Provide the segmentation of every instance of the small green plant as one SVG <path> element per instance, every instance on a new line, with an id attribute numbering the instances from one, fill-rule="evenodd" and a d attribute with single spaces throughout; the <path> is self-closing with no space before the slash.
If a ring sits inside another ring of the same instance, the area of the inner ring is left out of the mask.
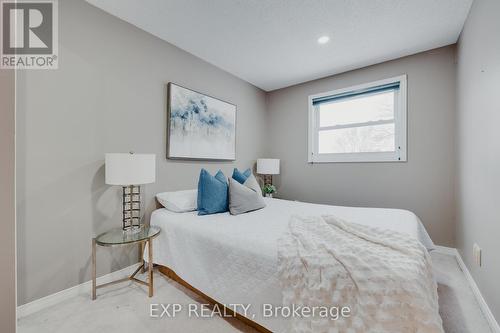
<path id="1" fill-rule="evenodd" d="M 263 188 L 263 192 L 266 194 L 271 194 L 276 193 L 276 187 L 274 185 L 270 184 L 265 184 Z"/>

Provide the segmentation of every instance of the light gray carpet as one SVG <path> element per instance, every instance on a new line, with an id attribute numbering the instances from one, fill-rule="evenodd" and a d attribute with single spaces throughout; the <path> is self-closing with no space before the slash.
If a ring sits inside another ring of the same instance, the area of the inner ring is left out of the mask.
<path id="1" fill-rule="evenodd" d="M 187 311 L 182 313 L 175 318 L 153 319 L 149 317 L 149 307 L 151 303 L 180 303 L 186 305 L 195 302 L 206 303 L 198 296 L 174 282 L 164 278 L 161 274 L 155 273 L 155 294 L 154 298 L 148 298 L 145 289 L 141 286 L 126 283 L 99 290 L 97 301 L 91 301 L 88 295 L 79 296 L 18 320 L 19 332 L 24 333 L 111 332 L 256 332 L 236 319 L 210 318 L 187 318 Z M 440 312 L 447 333 L 457 333 L 461 332 L 482 333 L 490 332 L 489 327 L 454 257 L 440 254 L 432 253 L 435 268 L 439 294 Z"/>
<path id="2" fill-rule="evenodd" d="M 443 320 L 443 324 L 444 328 L 447 333 L 460 333 L 464 332 L 479 333 L 490 333 L 491 331 L 487 322 L 464 275 L 454 257 L 437 253 L 431 253 L 436 279 L 438 283 L 438 289 L 440 310 L 440 314 Z"/>

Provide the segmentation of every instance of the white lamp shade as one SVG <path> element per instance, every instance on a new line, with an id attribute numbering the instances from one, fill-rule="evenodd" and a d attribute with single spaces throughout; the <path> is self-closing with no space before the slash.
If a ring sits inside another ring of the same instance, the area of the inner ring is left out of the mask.
<path id="1" fill-rule="evenodd" d="M 280 160 L 278 159 L 258 159 L 257 162 L 257 172 L 258 174 L 269 175 L 275 175 L 280 173 Z"/>
<path id="2" fill-rule="evenodd" d="M 110 153 L 105 154 L 105 183 L 111 185 L 120 185 L 122 186 L 146 184 L 155 182 L 156 174 L 155 170 L 156 162 L 156 156 L 152 154 Z"/>

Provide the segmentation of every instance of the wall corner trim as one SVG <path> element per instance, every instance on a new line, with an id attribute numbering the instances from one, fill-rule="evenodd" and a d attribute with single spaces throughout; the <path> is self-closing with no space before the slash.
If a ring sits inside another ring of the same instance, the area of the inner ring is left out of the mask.
<path id="1" fill-rule="evenodd" d="M 19 319 L 42 310 L 76 296 L 81 295 L 87 295 L 90 303 L 91 299 L 90 297 L 91 291 L 91 280 L 83 283 L 55 293 L 35 300 L 17 307 L 17 319 Z M 103 276 L 97 278 L 96 282 L 98 285 L 110 282 L 132 274 L 137 267 L 138 264 L 134 264 L 120 270 L 112 272 Z"/>
<path id="2" fill-rule="evenodd" d="M 456 248 L 447 247 L 441 246 L 436 246 L 435 252 L 442 254 L 451 255 L 455 257 L 460 268 L 463 272 L 476 299 L 479 304 L 479 306 L 489 325 L 492 332 L 495 333 L 500 333 L 500 327 L 488 306 L 479 289 L 463 260 L 460 254 Z"/>

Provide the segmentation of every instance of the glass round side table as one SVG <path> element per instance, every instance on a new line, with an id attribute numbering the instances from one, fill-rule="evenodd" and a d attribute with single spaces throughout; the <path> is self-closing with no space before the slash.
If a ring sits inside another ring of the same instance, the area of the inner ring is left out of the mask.
<path id="1" fill-rule="evenodd" d="M 121 228 L 114 228 L 92 239 L 92 294 L 91 296 L 92 300 L 96 300 L 96 290 L 99 288 L 118 283 L 128 281 L 133 281 L 144 285 L 148 287 L 149 298 L 153 296 L 153 288 L 152 239 L 159 235 L 161 229 L 156 226 L 151 226 L 141 225 L 139 229 L 124 230 Z M 133 274 L 127 277 L 100 285 L 96 285 L 96 249 L 97 245 L 111 247 L 129 245 L 133 245 L 138 243 L 142 254 L 146 244 L 148 247 L 148 279 L 146 282 L 135 277 L 140 270 L 144 270 L 144 261 L 141 256 L 141 265 L 135 270 Z"/>

